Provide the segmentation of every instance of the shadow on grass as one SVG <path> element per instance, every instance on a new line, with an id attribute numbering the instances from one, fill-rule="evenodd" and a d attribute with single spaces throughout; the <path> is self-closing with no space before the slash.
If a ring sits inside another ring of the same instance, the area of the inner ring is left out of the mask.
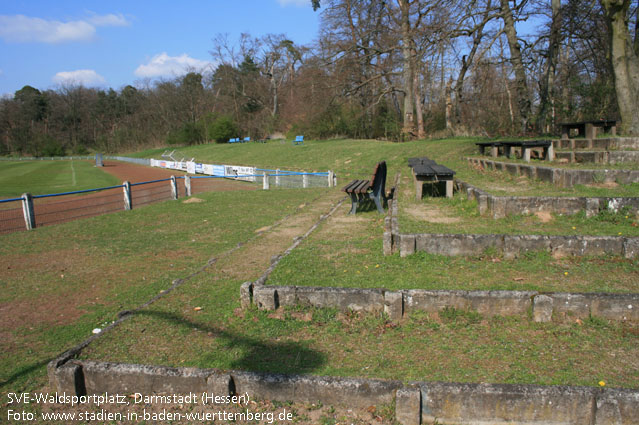
<path id="1" fill-rule="evenodd" d="M 22 378 L 32 374 L 39 369 L 46 366 L 55 357 L 52 357 L 45 360 L 39 361 L 34 363 L 30 365 L 26 365 L 18 367 L 16 372 L 5 380 L 0 380 L 0 391 L 2 391 L 3 387 L 7 387 L 12 384 L 18 381 Z M 16 389 L 11 389 L 11 391 L 16 391 Z M 4 388 L 8 391 L 9 391 L 9 388 Z"/>
<path id="2" fill-rule="evenodd" d="M 320 369 L 326 362 L 326 357 L 324 353 L 308 348 L 297 342 L 278 342 L 268 341 L 264 338 L 256 338 L 232 333 L 220 328 L 199 322 L 195 322 L 173 313 L 149 310 L 135 312 L 131 314 L 142 316 L 149 316 L 182 327 L 190 329 L 197 329 L 211 336 L 223 341 L 224 349 L 239 351 L 241 355 L 229 363 L 229 369 L 233 369 L 260 372 L 296 374 L 308 374 Z M 216 358 L 229 356 L 220 356 L 216 353 L 209 353 L 202 358 L 206 364 L 214 364 Z M 251 324 L 247 322 L 247 327 Z"/>

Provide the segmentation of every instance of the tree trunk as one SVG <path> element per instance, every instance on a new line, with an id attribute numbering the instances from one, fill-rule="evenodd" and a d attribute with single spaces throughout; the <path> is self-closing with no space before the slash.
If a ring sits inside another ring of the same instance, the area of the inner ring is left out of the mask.
<path id="1" fill-rule="evenodd" d="M 639 136 L 639 57 L 630 34 L 628 23 L 628 12 L 631 0 L 600 0 L 606 12 L 606 21 L 609 26 L 611 35 L 610 46 L 610 52 L 614 73 L 617 98 L 621 119 L 621 132 L 626 135 Z"/>
<path id="2" fill-rule="evenodd" d="M 521 55 L 521 49 L 519 44 L 513 16 L 509 4 L 509 0 L 500 0 L 501 4 L 501 14 L 504 24 L 504 31 L 507 37 L 510 53 L 510 60 L 515 76 L 515 84 L 518 109 L 520 117 L 521 131 L 524 135 L 526 133 L 531 111 L 531 103 L 528 90 L 526 74 Z"/>
<path id="3" fill-rule="evenodd" d="M 554 101 L 554 79 L 556 71 L 561 32 L 561 0 L 552 0 L 552 18 L 547 56 L 547 61 L 544 75 L 540 82 L 540 104 L 538 114 L 538 120 L 537 124 L 539 132 L 548 132 L 547 120 L 549 112 Z"/>
<path id="4" fill-rule="evenodd" d="M 403 121 L 403 126 L 402 133 L 409 138 L 414 135 L 414 115 L 413 111 L 414 107 L 413 88 L 413 73 L 411 47 L 412 42 L 411 38 L 410 17 L 410 0 L 397 0 L 400 8 L 401 18 L 402 49 L 403 63 L 404 102 Z"/>

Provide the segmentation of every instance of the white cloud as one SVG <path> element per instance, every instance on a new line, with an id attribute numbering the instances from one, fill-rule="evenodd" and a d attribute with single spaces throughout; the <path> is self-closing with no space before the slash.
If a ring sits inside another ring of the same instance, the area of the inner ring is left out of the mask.
<path id="1" fill-rule="evenodd" d="M 311 7 L 311 2 L 308 0 L 278 0 L 278 2 L 281 6 L 285 7 L 291 5 L 300 7 L 302 6 Z"/>
<path id="2" fill-rule="evenodd" d="M 55 20 L 49 20 L 21 15 L 0 15 L 0 37 L 8 42 L 26 43 L 31 42 L 52 43 L 59 43 L 83 41 L 88 41 L 92 39 L 96 32 L 96 27 L 105 26 L 122 26 L 130 24 L 122 15 L 116 15 L 110 14 L 102 16 L 98 15 L 92 15 L 89 19 L 64 22 Z"/>
<path id="3" fill-rule="evenodd" d="M 131 23 L 121 14 L 116 15 L 114 14 L 103 15 L 103 16 L 93 14 L 88 20 L 92 24 L 96 26 L 129 26 Z"/>
<path id="4" fill-rule="evenodd" d="M 140 65 L 134 72 L 136 76 L 144 78 L 166 77 L 170 77 L 183 75 L 193 70 L 200 72 L 213 65 L 213 63 L 193 58 L 185 54 L 178 56 L 169 56 L 165 51 L 163 53 L 156 55 L 146 64 Z"/>
<path id="5" fill-rule="evenodd" d="M 104 84 L 106 80 L 94 70 L 90 70 L 84 69 L 85 70 L 68 71 L 58 72 L 52 79 L 54 83 L 61 84 L 92 86 Z"/>

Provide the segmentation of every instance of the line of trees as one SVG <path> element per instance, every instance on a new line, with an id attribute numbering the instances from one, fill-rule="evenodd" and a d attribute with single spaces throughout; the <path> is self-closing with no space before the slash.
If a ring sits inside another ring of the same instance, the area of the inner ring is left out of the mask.
<path id="1" fill-rule="evenodd" d="M 237 41 L 220 34 L 213 39 L 211 54 L 217 66 L 210 70 L 193 70 L 182 77 L 129 85 L 117 91 L 72 85 L 41 91 L 28 85 L 0 101 L 0 153 L 54 155 L 92 151 L 112 152 L 157 145 L 225 142 L 232 137 L 262 138 L 275 132 L 296 133 L 316 137 L 381 138 L 398 141 L 435 135 L 517 135 L 554 133 L 557 123 L 570 120 L 623 118 L 623 133 L 639 135 L 639 1 L 635 0 L 323 0 L 311 0 L 310 4 L 321 16 L 321 27 L 316 43 L 301 47 L 283 35 L 273 34 L 258 38 L 244 33 Z"/>

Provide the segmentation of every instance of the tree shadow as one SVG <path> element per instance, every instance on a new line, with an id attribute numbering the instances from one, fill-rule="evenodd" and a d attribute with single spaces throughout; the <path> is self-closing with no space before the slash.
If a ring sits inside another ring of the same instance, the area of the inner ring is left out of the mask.
<path id="1" fill-rule="evenodd" d="M 222 340 L 226 349 L 240 348 L 243 354 L 229 364 L 230 369 L 276 373 L 301 374 L 311 373 L 321 368 L 326 362 L 326 357 L 324 353 L 309 348 L 298 342 L 284 341 L 265 341 L 261 339 L 235 334 L 211 325 L 207 325 L 200 322 L 195 322 L 172 313 L 152 310 L 137 311 L 132 315 L 149 316 L 190 329 L 196 328 L 217 338 Z M 217 353 L 211 353 L 204 356 L 206 363 L 213 363 Z"/>

